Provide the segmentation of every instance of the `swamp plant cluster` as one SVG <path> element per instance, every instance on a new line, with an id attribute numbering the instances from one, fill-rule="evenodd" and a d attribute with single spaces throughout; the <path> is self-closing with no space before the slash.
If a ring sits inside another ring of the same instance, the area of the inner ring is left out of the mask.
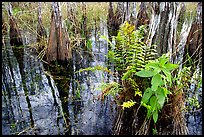
<path id="1" fill-rule="evenodd" d="M 69 91 L 70 81 L 74 79 L 74 73 L 80 73 L 84 71 L 93 71 L 100 70 L 112 76 L 117 80 L 101 84 L 98 88 L 101 92 L 99 99 L 105 100 L 107 96 L 112 96 L 117 105 L 117 116 L 113 128 L 113 134 L 164 134 L 188 134 L 185 124 L 184 113 L 187 111 L 193 111 L 192 107 L 200 110 L 201 107 L 196 96 L 189 98 L 187 95 L 190 90 L 191 77 L 195 78 L 194 81 L 197 81 L 195 93 L 201 88 L 202 78 L 198 69 L 202 69 L 200 51 L 197 50 L 202 48 L 202 43 L 197 47 L 191 45 L 195 45 L 202 41 L 200 30 L 200 4 L 199 2 L 197 11 L 190 12 L 186 11 L 185 3 L 165 2 L 158 3 L 156 2 L 141 2 L 139 6 L 134 2 L 102 3 L 87 3 L 83 2 L 77 3 L 63 3 L 53 2 L 52 4 L 44 3 L 24 3 L 22 4 L 14 2 L 15 3 L 3 3 L 3 9 L 2 13 L 4 16 L 2 23 L 3 33 L 9 33 L 11 41 L 10 42 L 19 63 L 22 76 L 24 76 L 23 67 L 23 50 L 19 46 L 28 43 L 28 47 L 38 55 L 37 58 L 43 62 L 46 70 L 51 72 L 58 87 L 60 93 L 60 97 L 64 102 L 64 112 L 66 112 L 66 103 Z M 86 60 L 88 55 L 92 58 L 92 42 L 90 38 L 91 31 L 95 31 L 98 36 L 97 31 L 104 20 L 108 25 L 109 37 L 101 35 L 99 39 L 104 39 L 108 42 L 107 67 L 99 66 L 84 68 L 80 68 L 77 63 L 84 59 Z M 35 42 L 19 39 L 20 33 L 26 32 L 33 38 Z M 2 39 L 3 47 L 8 39 L 5 34 Z M 69 127 L 68 118 L 65 113 L 64 115 L 67 127 Z M 80 99 L 80 92 L 77 87 L 76 98 Z M 187 10 L 192 8 L 188 3 Z M 74 70 L 73 63 L 77 64 Z M 184 105 L 189 103 L 188 108 Z M 189 33 L 188 38 L 185 32 Z"/>

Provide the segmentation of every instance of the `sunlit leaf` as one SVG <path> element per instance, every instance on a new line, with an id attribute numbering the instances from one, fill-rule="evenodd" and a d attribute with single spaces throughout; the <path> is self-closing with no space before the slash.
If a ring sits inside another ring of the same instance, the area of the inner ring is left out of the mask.
<path id="1" fill-rule="evenodd" d="M 146 63 L 145 68 L 151 68 L 156 69 L 154 68 L 159 68 L 159 62 L 151 62 L 147 64 Z"/>
<path id="2" fill-rule="evenodd" d="M 142 97 L 142 92 L 138 90 L 139 91 L 135 91 L 135 97 L 137 95 L 141 97 Z"/>
<path id="3" fill-rule="evenodd" d="M 151 77 L 155 75 L 155 72 L 154 71 L 146 70 L 142 70 L 138 72 L 136 72 L 137 77 L 138 76 L 143 77 Z"/>
<path id="4" fill-rule="evenodd" d="M 124 73 L 122 79 L 123 80 L 125 80 L 129 78 L 135 71 L 133 68 L 128 70 L 126 70 L 128 71 Z"/>
<path id="5" fill-rule="evenodd" d="M 162 78 L 160 74 L 157 74 L 153 76 L 151 82 L 152 86 L 152 90 L 155 91 L 156 91 L 159 85 L 161 85 L 162 81 Z"/>
<path id="6" fill-rule="evenodd" d="M 163 65 L 169 61 L 169 59 L 164 53 L 159 59 L 160 65 L 163 66 L 165 66 Z"/>
<path id="7" fill-rule="evenodd" d="M 156 123 L 158 119 L 158 111 L 154 111 L 153 113 L 153 117 L 154 123 Z"/>
<path id="8" fill-rule="evenodd" d="M 153 111 L 157 108 L 156 107 L 157 102 L 158 104 L 156 96 L 152 96 L 150 99 L 150 104 L 152 108 L 152 112 Z"/>
<path id="9" fill-rule="evenodd" d="M 179 65 L 175 64 L 168 63 L 164 65 L 167 70 L 170 71 L 178 67 L 178 66 Z"/>
<path id="10" fill-rule="evenodd" d="M 165 96 L 164 92 L 162 88 L 158 88 L 158 89 L 157 93 L 158 91 L 157 97 L 159 105 L 160 103 L 161 108 L 162 108 L 165 101 Z"/>
<path id="11" fill-rule="evenodd" d="M 122 105 L 121 105 L 123 109 L 128 108 L 129 108 L 135 105 L 136 102 L 135 102 L 131 100 L 130 101 L 124 102 L 123 103 Z"/>
<path id="12" fill-rule="evenodd" d="M 167 77 L 167 81 L 170 82 L 170 87 L 171 85 L 171 81 L 172 83 L 171 78 L 171 73 L 167 70 L 164 68 L 162 70 L 166 76 Z"/>
<path id="13" fill-rule="evenodd" d="M 164 88 L 162 88 L 165 96 L 166 98 L 168 94 L 172 94 L 170 91 L 163 87 Z"/>

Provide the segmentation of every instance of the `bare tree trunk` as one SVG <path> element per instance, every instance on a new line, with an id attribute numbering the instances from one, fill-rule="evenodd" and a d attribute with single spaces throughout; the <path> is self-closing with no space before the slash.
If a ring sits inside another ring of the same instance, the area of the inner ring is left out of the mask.
<path id="1" fill-rule="evenodd" d="M 129 22 L 130 20 L 130 2 L 125 2 L 125 20 Z"/>
<path id="2" fill-rule="evenodd" d="M 111 40 L 111 36 L 113 36 L 117 34 L 113 32 L 116 31 L 115 28 L 115 18 L 113 10 L 113 3 L 111 2 L 109 2 L 109 6 L 108 13 L 107 22 L 108 32 L 109 36 L 108 34 L 110 40 L 113 41 Z"/>
<path id="3" fill-rule="evenodd" d="M 165 53 L 170 52 L 170 59 L 172 63 L 175 57 L 176 47 L 177 43 L 177 26 L 180 13 L 181 9 L 181 3 L 162 2 L 160 3 L 153 3 L 152 7 L 155 14 L 156 15 L 152 17 L 150 30 L 149 35 L 150 45 L 155 44 L 157 45 L 157 50 L 160 56 Z M 151 32 L 152 33 L 154 34 L 152 36 Z M 156 18 L 157 16 L 157 20 Z"/>
<path id="4" fill-rule="evenodd" d="M 123 17 L 124 9 L 124 3 L 123 2 L 119 2 L 118 1 L 117 6 L 115 17 L 115 27 L 116 25 L 115 29 L 118 30 L 120 25 L 124 22 L 124 15 Z"/>
<path id="5" fill-rule="evenodd" d="M 184 62 L 189 59 L 186 56 L 188 53 L 191 58 L 192 56 L 193 63 L 195 66 L 199 63 L 197 62 L 201 62 L 202 56 L 202 4 L 200 1 L 197 6 L 197 9 L 196 18 L 193 23 L 189 34 L 188 37 L 185 50 L 185 54 L 183 55 L 185 55 Z M 188 65 L 193 65 L 189 63 L 188 63 Z"/>
<path id="6" fill-rule="evenodd" d="M 2 18 L 2 45 L 5 49 L 6 43 L 6 39 L 7 31 L 7 27 L 5 23 L 4 18 Z"/>
<path id="7" fill-rule="evenodd" d="M 18 26 L 14 17 L 12 13 L 12 6 L 9 2 L 9 11 L 8 9 L 10 24 L 10 44 L 12 47 L 14 54 L 16 57 L 19 64 L 21 75 L 23 75 L 24 74 L 23 69 L 23 60 L 24 48 L 22 39 Z"/>
<path id="8" fill-rule="evenodd" d="M 140 9 L 137 16 L 136 27 L 137 28 L 142 25 L 148 24 L 149 22 L 149 18 L 147 14 L 147 3 L 145 2 L 141 2 Z"/>
<path id="9" fill-rule="evenodd" d="M 136 26 L 137 12 L 136 6 L 136 2 L 132 2 L 132 7 L 130 19 L 130 23 L 134 25 L 135 26 Z"/>
<path id="10" fill-rule="evenodd" d="M 109 4 L 108 17 L 107 21 L 108 27 L 109 38 L 111 39 L 111 36 L 116 36 L 120 26 L 124 21 L 125 20 L 124 15 L 125 17 L 124 8 L 124 2 L 119 2 L 117 3 L 117 7 L 115 15 L 114 16 L 113 8 L 113 4 L 111 1 Z"/>
<path id="11" fill-rule="evenodd" d="M 69 49 L 68 46 L 69 46 L 65 39 L 64 30 L 62 28 L 62 19 L 61 12 L 59 7 L 59 3 L 53 2 L 52 4 L 52 8 L 51 25 L 50 34 L 48 43 L 47 52 L 47 58 L 48 62 L 55 61 L 61 62 L 62 61 L 67 61 L 69 60 L 71 56 L 69 55 L 71 54 Z"/>

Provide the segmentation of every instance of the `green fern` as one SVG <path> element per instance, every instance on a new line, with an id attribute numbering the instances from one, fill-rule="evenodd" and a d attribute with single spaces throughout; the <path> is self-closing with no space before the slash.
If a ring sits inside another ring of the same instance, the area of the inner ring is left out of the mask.
<path id="1" fill-rule="evenodd" d="M 101 90 L 102 92 L 101 91 L 102 96 L 101 97 L 103 98 L 110 95 L 114 97 L 116 97 L 116 93 L 117 94 L 123 89 L 119 86 L 121 85 L 116 82 L 111 82 L 109 83 L 102 83 L 96 88 L 94 89 L 97 90 Z"/>
<path id="2" fill-rule="evenodd" d="M 117 70 L 121 70 L 123 71 L 129 66 L 134 66 L 134 68 L 138 71 L 143 69 L 145 65 L 146 64 L 150 62 L 148 61 L 155 59 L 155 58 L 157 54 L 155 45 L 149 46 L 145 43 L 143 42 L 146 26 L 140 26 L 138 30 L 133 30 L 135 29 L 133 25 L 132 25 L 127 22 L 125 22 L 125 23 L 121 25 L 119 30 L 118 34 L 115 39 L 116 39 L 116 45 L 114 53 L 115 57 L 116 66 Z M 132 70 L 131 68 L 125 75 L 130 74 Z"/>
<path id="3" fill-rule="evenodd" d="M 142 91 L 140 90 L 138 85 L 133 79 L 129 78 L 128 77 L 128 81 L 130 81 L 132 89 L 135 91 L 135 96 L 137 96 L 137 95 L 141 97 L 142 97 Z"/>
<path id="4" fill-rule="evenodd" d="M 131 100 L 130 101 L 124 102 L 123 103 L 122 105 L 121 105 L 123 109 L 128 108 L 129 108 L 135 105 L 136 102 L 135 102 Z"/>
<path id="5" fill-rule="evenodd" d="M 103 66 L 98 65 L 96 66 L 90 67 L 83 69 L 79 69 L 81 70 L 74 72 L 76 73 L 86 71 L 90 71 L 94 72 L 98 70 L 106 72 L 112 75 L 113 75 L 113 72 L 108 69 L 107 67 L 103 67 Z"/>
<path id="6" fill-rule="evenodd" d="M 139 78 L 134 74 L 137 72 L 144 69 L 146 64 L 150 63 L 153 60 L 157 57 L 156 45 L 150 45 L 150 46 L 144 42 L 144 38 L 146 27 L 145 25 L 140 26 L 136 31 L 135 27 L 127 22 L 125 22 L 125 23 L 121 25 L 117 35 L 115 38 L 116 43 L 115 47 L 112 45 L 110 41 L 105 38 L 111 45 L 112 46 L 112 50 L 109 54 L 108 56 L 112 59 L 115 64 L 116 71 L 117 69 L 120 75 L 121 73 L 122 75 L 122 80 L 126 82 L 131 86 L 130 89 L 134 90 L 134 95 L 137 96 L 142 97 L 142 91 L 141 91 L 139 86 L 136 82 L 136 78 L 137 80 Z M 118 89 L 114 89 L 112 85 L 107 85 L 105 89 L 103 91 L 104 95 L 110 95 L 111 92 L 116 91 Z M 129 108 L 133 106 L 136 102 L 135 102 L 131 100 L 130 101 L 124 102 L 123 103 L 122 107 L 125 108 Z M 119 85 L 116 86 L 119 87 Z"/>

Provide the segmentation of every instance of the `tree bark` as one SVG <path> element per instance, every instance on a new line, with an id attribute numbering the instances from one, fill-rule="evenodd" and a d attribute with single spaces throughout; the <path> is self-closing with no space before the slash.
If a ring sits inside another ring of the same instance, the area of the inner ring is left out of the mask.
<path id="1" fill-rule="evenodd" d="M 187 65 L 190 66 L 194 64 L 196 67 L 198 63 L 202 61 L 202 2 L 199 2 L 197 6 L 196 18 L 193 23 L 189 33 L 187 41 L 185 51 L 185 52 L 184 56 L 185 54 L 184 63 L 187 59 L 188 61 L 187 55 L 188 53 L 191 58 L 193 63 L 193 64 L 187 62 Z"/>
<path id="2" fill-rule="evenodd" d="M 47 58 L 48 62 L 56 61 L 61 62 L 67 61 L 72 58 L 71 57 L 70 55 L 71 55 L 68 43 L 66 39 L 65 33 L 62 27 L 62 19 L 61 12 L 59 8 L 59 3 L 53 2 L 52 4 L 52 8 L 51 25 L 50 34 L 48 43 L 47 52 Z"/>
<path id="3" fill-rule="evenodd" d="M 140 26 L 142 25 L 149 24 L 149 18 L 147 12 L 147 3 L 145 2 L 141 2 L 140 9 L 137 16 L 136 25 L 136 29 Z"/>

